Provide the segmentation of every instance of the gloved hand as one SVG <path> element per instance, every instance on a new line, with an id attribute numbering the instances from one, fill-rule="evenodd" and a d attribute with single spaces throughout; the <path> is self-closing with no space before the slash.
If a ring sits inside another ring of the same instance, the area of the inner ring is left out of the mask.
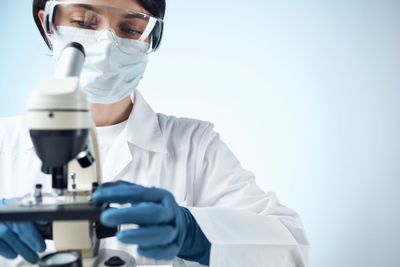
<path id="1" fill-rule="evenodd" d="M 105 210 L 101 215 L 101 223 L 107 226 L 114 227 L 123 224 L 135 224 L 139 225 L 139 229 L 128 230 L 117 233 L 117 237 L 121 242 L 131 244 L 138 244 L 138 253 L 146 257 L 152 258 L 156 260 L 171 260 L 177 256 L 186 260 L 196 261 L 204 265 L 209 265 L 210 249 L 211 245 L 201 230 L 191 213 L 185 208 L 178 206 L 172 194 L 165 190 L 152 187 L 148 188 L 123 181 L 119 181 L 114 183 L 107 183 L 103 184 L 98 188 L 93 197 L 94 201 L 100 203 L 117 203 L 121 204 L 132 203 L 131 207 L 117 209 L 113 208 Z"/>
<path id="2" fill-rule="evenodd" d="M 7 222 L 5 223 L 0 223 L 0 255 L 1 255 L 9 259 L 13 259 L 20 255 L 26 260 L 32 263 L 36 263 L 39 258 L 36 252 L 42 252 L 46 250 L 46 245 L 43 238 L 36 227 L 31 223 L 26 222 L 18 223 Z M 14 199 L 2 199 L 0 202 L 0 207 Z"/>

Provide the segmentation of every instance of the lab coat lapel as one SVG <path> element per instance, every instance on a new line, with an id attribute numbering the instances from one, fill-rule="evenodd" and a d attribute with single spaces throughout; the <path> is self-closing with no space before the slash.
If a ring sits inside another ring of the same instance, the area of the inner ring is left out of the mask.
<path id="1" fill-rule="evenodd" d="M 137 146 L 145 150 L 154 152 L 159 153 L 168 153 L 167 149 L 167 145 L 160 126 L 157 115 L 146 101 L 138 90 L 135 90 L 134 94 L 135 102 L 132 112 L 128 121 L 127 130 L 127 134 L 128 142 L 132 143 Z"/>
<path id="2" fill-rule="evenodd" d="M 128 119 L 127 125 L 123 132 L 118 136 L 109 152 L 105 157 L 103 167 L 103 181 L 113 181 L 119 179 L 123 170 L 131 163 L 133 158 L 132 154 L 135 146 L 148 151 L 158 153 L 168 154 L 166 143 L 160 127 L 157 115 L 143 97 L 138 90 L 134 90 L 134 97 L 135 100 L 133 109 Z"/>
<path id="3" fill-rule="evenodd" d="M 132 156 L 126 136 L 126 128 L 116 139 L 109 151 L 104 157 L 102 165 L 103 177 L 103 182 L 108 182 L 112 181 L 117 180 L 119 175 L 132 160 Z"/>

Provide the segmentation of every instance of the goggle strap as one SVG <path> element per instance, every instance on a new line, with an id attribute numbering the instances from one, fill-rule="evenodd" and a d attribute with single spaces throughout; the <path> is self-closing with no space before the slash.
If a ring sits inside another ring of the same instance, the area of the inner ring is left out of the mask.
<path id="1" fill-rule="evenodd" d="M 46 3 L 45 8 L 45 29 L 48 35 L 52 35 L 52 25 L 54 10 L 55 5 L 53 1 L 50 1 Z"/>
<path id="2" fill-rule="evenodd" d="M 152 17 L 150 17 L 149 21 L 146 28 L 143 33 L 141 37 L 140 36 L 139 41 L 145 41 L 147 38 L 151 33 L 154 28 L 155 24 L 157 23 L 157 19 L 156 19 Z"/>

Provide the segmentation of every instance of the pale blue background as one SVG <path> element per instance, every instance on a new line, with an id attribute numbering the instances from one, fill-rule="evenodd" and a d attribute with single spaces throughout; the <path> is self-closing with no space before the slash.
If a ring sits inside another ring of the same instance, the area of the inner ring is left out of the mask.
<path id="1" fill-rule="evenodd" d="M 400 266 L 400 104 L 400 0 L 378 0 L 275 1 L 267 0 L 249 0 L 245 1 L 209 0 L 201 1 L 169 0 L 167 13 L 165 36 L 161 50 L 152 56 L 145 78 L 140 87 L 143 94 L 157 112 L 212 121 L 225 141 L 246 167 L 255 173 L 262 188 L 275 191 L 283 203 L 295 209 L 301 214 L 312 245 L 312 267 L 349 267 L 362 266 L 391 267 Z M 33 23 L 30 0 L 1 0 L 1 24 L 0 66 L 0 117 L 24 113 L 27 94 L 42 78 L 52 73 L 52 60 Z"/>

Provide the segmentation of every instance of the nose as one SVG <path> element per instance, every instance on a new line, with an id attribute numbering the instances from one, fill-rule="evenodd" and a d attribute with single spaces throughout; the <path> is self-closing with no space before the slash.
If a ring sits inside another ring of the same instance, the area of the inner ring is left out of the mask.
<path id="1" fill-rule="evenodd" d="M 97 41 L 99 42 L 103 40 L 108 40 L 114 42 L 116 44 L 118 44 L 117 37 L 116 39 L 116 34 L 114 30 L 110 28 L 103 30 L 98 36 Z"/>

